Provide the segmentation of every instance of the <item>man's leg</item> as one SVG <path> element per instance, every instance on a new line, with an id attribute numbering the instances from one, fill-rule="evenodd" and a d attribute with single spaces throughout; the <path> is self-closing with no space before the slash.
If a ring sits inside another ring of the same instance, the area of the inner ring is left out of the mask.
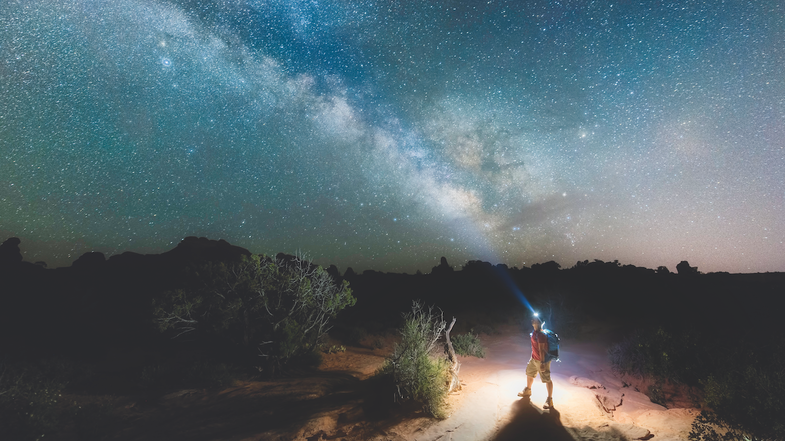
<path id="1" fill-rule="evenodd" d="M 527 386 L 523 391 L 518 393 L 518 396 L 523 397 L 527 397 L 531 396 L 531 387 L 533 383 L 534 377 L 531 377 L 527 375 Z"/>
<path id="2" fill-rule="evenodd" d="M 550 381 L 546 383 L 546 387 L 548 392 L 548 396 L 545 403 L 543 407 L 545 409 L 552 409 L 553 407 L 552 395 L 553 389 L 553 383 Z"/>
<path id="3" fill-rule="evenodd" d="M 534 360 L 529 360 L 526 370 L 527 380 L 527 385 L 524 391 L 520 392 L 517 396 L 523 397 L 527 397 L 531 395 L 531 387 L 535 378 L 538 373 L 538 367 Z"/>
<path id="4" fill-rule="evenodd" d="M 553 384 L 550 375 L 550 362 L 547 362 L 544 367 L 541 373 L 540 372 L 541 377 L 545 383 L 548 394 L 545 405 L 543 406 L 545 409 L 549 409 L 553 408 L 552 394 L 553 392 Z"/>

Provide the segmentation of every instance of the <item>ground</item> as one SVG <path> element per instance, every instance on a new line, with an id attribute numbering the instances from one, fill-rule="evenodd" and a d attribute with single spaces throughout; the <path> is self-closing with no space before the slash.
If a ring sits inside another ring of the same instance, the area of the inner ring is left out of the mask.
<path id="1" fill-rule="evenodd" d="M 392 396 L 377 396 L 371 377 L 390 351 L 393 338 L 389 337 L 381 344 L 378 337 L 372 347 L 348 347 L 345 352 L 326 354 L 318 372 L 298 373 L 268 382 L 248 381 L 221 390 L 187 389 L 159 396 L 111 398 L 116 425 L 112 439 L 123 440 L 442 440 L 515 440 L 523 438 L 558 440 L 686 440 L 693 420 L 698 413 L 684 393 L 667 395 L 667 408 L 654 403 L 641 392 L 647 385 L 639 380 L 619 377 L 612 372 L 606 354 L 610 337 L 606 329 L 585 329 L 581 338 L 562 340 L 561 361 L 552 366 L 554 409 L 542 410 L 548 392 L 537 378 L 531 399 L 517 397 L 527 382 L 524 371 L 531 350 L 527 334 L 518 324 L 498 327 L 495 334 L 481 336 L 486 352 L 486 358 L 460 357 L 462 389 L 449 396 L 450 416 L 442 421 L 408 409 L 388 411 Z"/>

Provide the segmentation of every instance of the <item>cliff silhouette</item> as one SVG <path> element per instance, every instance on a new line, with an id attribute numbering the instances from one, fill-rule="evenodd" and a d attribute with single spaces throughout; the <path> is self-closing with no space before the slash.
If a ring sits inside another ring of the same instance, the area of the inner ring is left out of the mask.
<path id="1" fill-rule="evenodd" d="M 338 318 L 339 325 L 350 326 L 361 324 L 378 328 L 395 325 L 414 299 L 441 308 L 448 314 L 464 311 L 486 312 L 525 311 L 527 301 L 541 312 L 551 315 L 551 326 L 568 329 L 572 316 L 579 315 L 640 325 L 692 323 L 723 336 L 733 329 L 729 315 L 749 317 L 762 332 L 775 331 L 775 309 L 764 305 L 776 304 L 785 294 L 785 273 L 737 274 L 719 273 L 701 274 L 685 261 L 679 262 L 677 274 L 661 267 L 656 270 L 600 260 L 578 262 L 568 269 L 552 261 L 516 269 L 480 261 L 469 261 L 458 270 L 443 259 L 429 274 L 398 274 L 368 270 L 359 275 L 349 267 L 342 276 L 334 265 L 326 269 L 336 280 L 348 280 L 357 300 L 356 307 L 345 309 Z M 0 348 L 10 354 L 37 351 L 97 353 L 119 345 L 147 345 L 161 338 L 152 328 L 152 299 L 160 293 L 186 285 L 187 269 L 211 261 L 233 262 L 252 252 L 222 240 L 187 237 L 169 252 L 146 255 L 127 252 L 107 258 L 101 253 L 87 253 L 76 259 L 70 267 L 49 269 L 45 265 L 23 262 L 19 238 L 9 238 L 0 247 Z"/>

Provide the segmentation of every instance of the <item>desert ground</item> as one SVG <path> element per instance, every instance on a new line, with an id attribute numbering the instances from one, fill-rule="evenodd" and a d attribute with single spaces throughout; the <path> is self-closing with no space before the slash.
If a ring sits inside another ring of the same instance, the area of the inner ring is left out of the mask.
<path id="1" fill-rule="evenodd" d="M 391 405 L 393 397 L 376 394 L 372 376 L 390 352 L 396 336 L 388 334 L 383 347 L 348 347 L 345 352 L 326 354 L 318 371 L 292 373 L 276 380 L 241 382 L 220 390 L 190 389 L 169 392 L 162 396 L 138 396 L 112 399 L 114 425 L 110 439 L 125 440 L 413 440 L 507 440 L 530 439 L 567 440 L 686 440 L 693 420 L 698 411 L 683 391 L 667 393 L 667 408 L 654 403 L 644 394 L 646 383 L 640 379 L 619 377 L 612 372 L 606 353 L 617 332 L 599 325 L 583 327 L 580 339 L 562 339 L 561 360 L 552 366 L 554 409 L 542 409 L 547 395 L 545 387 L 537 378 L 531 399 L 517 397 L 527 381 L 524 372 L 530 351 L 528 335 L 521 325 L 504 325 L 491 335 L 480 336 L 487 352 L 485 358 L 460 357 L 462 389 L 449 395 L 449 418 L 435 421 L 410 406 Z"/>

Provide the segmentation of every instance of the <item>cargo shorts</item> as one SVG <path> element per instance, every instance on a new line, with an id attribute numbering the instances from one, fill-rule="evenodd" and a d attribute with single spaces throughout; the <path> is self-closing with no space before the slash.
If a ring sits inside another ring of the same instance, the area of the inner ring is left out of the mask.
<path id="1" fill-rule="evenodd" d="M 551 361 L 545 362 L 545 369 L 541 371 L 541 361 L 533 359 L 529 360 L 526 370 L 526 376 L 535 378 L 539 372 L 542 383 L 551 383 L 550 372 L 550 367 Z"/>

